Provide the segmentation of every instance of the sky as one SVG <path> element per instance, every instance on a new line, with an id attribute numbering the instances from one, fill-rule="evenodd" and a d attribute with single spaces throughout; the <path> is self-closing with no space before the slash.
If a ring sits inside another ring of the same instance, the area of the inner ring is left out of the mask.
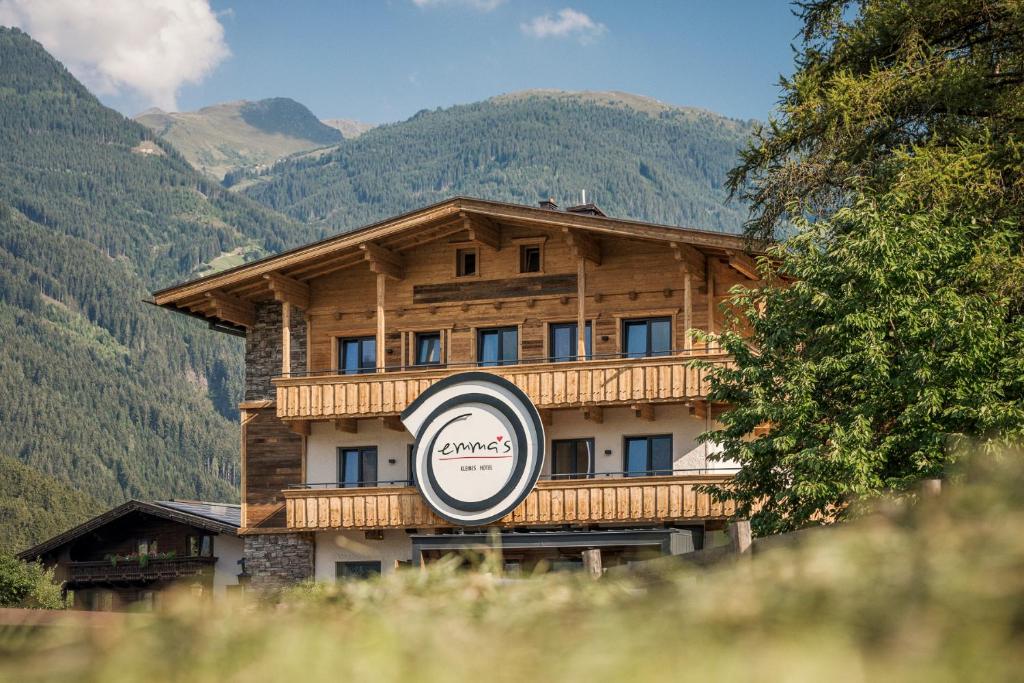
<path id="1" fill-rule="evenodd" d="M 421 110 L 481 100 L 503 93 L 532 88 L 575 90 L 619 90 L 652 97 L 667 103 L 699 107 L 740 119 L 766 119 L 777 102 L 779 76 L 790 73 L 799 23 L 784 0 L 411 0 L 282 1 L 246 0 L 0 0 L 0 25 L 18 25 L 36 38 L 106 103 L 130 116 L 154 105 L 167 110 L 191 111 L 217 102 L 283 96 L 302 102 L 321 118 L 346 118 L 375 123 L 403 120 Z"/>

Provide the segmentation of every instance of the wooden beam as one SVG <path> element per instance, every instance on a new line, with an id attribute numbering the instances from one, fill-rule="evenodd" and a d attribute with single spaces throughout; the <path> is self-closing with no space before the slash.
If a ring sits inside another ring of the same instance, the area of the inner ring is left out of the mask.
<path id="1" fill-rule="evenodd" d="M 376 320 L 377 324 L 376 335 L 376 367 L 378 372 L 383 372 L 385 363 L 385 297 L 386 275 L 382 273 L 378 273 L 377 277 L 376 310 Z"/>
<path id="2" fill-rule="evenodd" d="M 683 348 L 687 351 L 692 351 L 693 347 L 693 339 L 690 331 L 693 327 L 692 282 L 693 276 L 689 271 L 683 272 L 683 314 L 684 336 Z"/>
<path id="3" fill-rule="evenodd" d="M 706 259 L 706 275 L 707 295 L 706 299 L 707 309 L 707 330 L 710 334 L 715 332 L 715 314 L 716 310 L 715 301 L 715 274 L 714 267 L 715 259 Z M 717 347 L 716 343 L 711 342 L 706 342 L 706 349 L 709 351 Z"/>
<path id="4" fill-rule="evenodd" d="M 288 422 L 289 429 L 300 436 L 308 437 L 310 433 L 310 420 L 294 420 Z"/>
<path id="5" fill-rule="evenodd" d="M 577 258 L 582 258 L 591 261 L 596 265 L 600 265 L 602 261 L 602 253 L 599 243 L 593 238 L 584 232 L 579 230 L 574 230 L 570 228 L 563 228 L 563 233 L 573 255 Z"/>
<path id="6" fill-rule="evenodd" d="M 497 224 L 482 216 L 471 216 L 467 214 L 462 214 L 464 227 L 468 234 L 470 240 L 490 247 L 496 250 L 500 250 L 501 246 L 501 234 L 500 229 Z"/>
<path id="7" fill-rule="evenodd" d="M 636 417 L 651 422 L 655 421 L 655 409 L 653 404 L 647 403 L 640 403 L 632 405 Z"/>
<path id="8" fill-rule="evenodd" d="M 728 264 L 731 268 L 750 280 L 761 280 L 755 260 L 748 255 L 744 253 L 736 251 L 730 251 L 728 254 Z"/>
<path id="9" fill-rule="evenodd" d="M 309 308 L 310 294 L 309 285 L 300 281 L 282 275 L 278 273 L 270 273 L 263 276 L 273 294 L 276 301 L 289 304 L 305 310 Z"/>
<path id="10" fill-rule="evenodd" d="M 358 433 L 358 420 L 351 418 L 340 418 L 334 420 L 334 425 L 336 430 L 345 433 L 354 434 Z"/>
<path id="11" fill-rule="evenodd" d="M 550 427 L 552 424 L 552 410 L 548 409 L 541 409 L 537 412 L 539 412 L 543 426 Z"/>
<path id="12" fill-rule="evenodd" d="M 703 253 L 688 244 L 679 242 L 672 242 L 670 245 L 675 259 L 680 265 L 683 272 L 699 272 L 705 268 L 706 258 Z"/>
<path id="13" fill-rule="evenodd" d="M 576 360 L 584 360 L 587 358 L 586 353 L 586 319 L 585 315 L 586 287 L 586 259 L 582 258 L 577 258 L 577 329 Z"/>
<path id="14" fill-rule="evenodd" d="M 603 408 L 600 406 L 593 405 L 595 406 L 584 406 L 582 411 L 584 419 L 599 424 L 603 424 Z"/>
<path id="15" fill-rule="evenodd" d="M 288 301 L 281 302 L 281 314 L 282 318 L 281 322 L 282 340 L 281 346 L 282 366 L 282 374 L 287 377 L 291 375 L 291 336 L 290 332 L 291 318 L 291 305 Z"/>
<path id="16" fill-rule="evenodd" d="M 382 426 L 386 429 L 399 432 L 404 432 L 407 430 L 398 416 L 386 416 L 381 418 Z"/>
<path id="17" fill-rule="evenodd" d="M 226 294 L 218 290 L 205 294 L 213 307 L 213 313 L 216 317 L 251 329 L 255 323 L 255 307 L 252 302 Z"/>
<path id="18" fill-rule="evenodd" d="M 404 258 L 399 254 L 373 243 L 363 243 L 359 245 L 364 254 L 364 259 L 369 262 L 371 271 L 380 275 L 385 275 L 397 280 L 404 280 Z"/>

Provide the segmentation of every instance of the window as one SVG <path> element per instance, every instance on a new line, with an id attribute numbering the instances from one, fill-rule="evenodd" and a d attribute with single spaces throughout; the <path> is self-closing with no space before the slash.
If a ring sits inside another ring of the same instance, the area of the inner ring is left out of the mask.
<path id="1" fill-rule="evenodd" d="M 138 539 L 136 543 L 138 555 L 143 555 L 156 554 L 158 545 L 156 540 L 146 539 Z"/>
<path id="2" fill-rule="evenodd" d="M 415 444 L 409 444 L 407 451 L 407 461 L 408 481 L 411 486 L 416 486 L 415 469 Z"/>
<path id="3" fill-rule="evenodd" d="M 381 572 L 381 562 L 377 561 L 354 561 L 350 562 L 336 562 L 336 578 L 339 580 L 361 580 L 368 579 L 380 576 Z"/>
<path id="4" fill-rule="evenodd" d="M 191 535 L 187 537 L 187 546 L 188 556 L 193 557 L 213 557 L 213 538 L 209 535 Z"/>
<path id="5" fill-rule="evenodd" d="M 577 336 L 578 326 L 576 322 L 569 323 L 554 323 L 549 326 L 549 361 L 554 362 L 573 361 L 578 359 L 577 354 Z M 588 360 L 592 358 L 591 331 L 591 325 L 588 321 L 585 326 L 585 356 Z"/>
<path id="6" fill-rule="evenodd" d="M 347 448 L 343 447 L 338 449 L 338 457 L 339 487 L 350 488 L 375 485 L 377 481 L 377 447 L 369 447 Z"/>
<path id="7" fill-rule="evenodd" d="M 415 333 L 415 353 L 414 364 L 419 366 L 428 365 L 441 365 L 441 336 L 439 332 L 432 332 L 430 333 Z"/>
<path id="8" fill-rule="evenodd" d="M 672 348 L 671 337 L 671 318 L 665 317 L 623 321 L 623 352 L 626 357 L 635 358 L 665 355 L 669 354 Z"/>
<path id="9" fill-rule="evenodd" d="M 515 364 L 518 360 L 518 328 L 513 327 L 484 329 L 478 332 L 477 347 L 478 363 L 482 366 L 491 366 Z"/>
<path id="10" fill-rule="evenodd" d="M 370 373 L 376 371 L 376 337 L 345 338 L 339 341 L 339 361 L 338 366 L 340 374 L 355 374 Z"/>
<path id="11" fill-rule="evenodd" d="M 541 246 L 536 244 L 531 245 L 520 245 L 520 273 L 537 273 L 541 272 Z"/>
<path id="12" fill-rule="evenodd" d="M 629 437 L 625 438 L 625 465 L 624 470 L 627 476 L 638 476 L 671 475 L 673 470 L 672 435 L 659 435 L 657 436 Z"/>
<path id="13" fill-rule="evenodd" d="M 476 248 L 456 249 L 456 275 L 459 277 L 472 276 L 477 274 L 477 260 L 478 254 Z"/>
<path id="14" fill-rule="evenodd" d="M 588 477 L 593 470 L 594 439 L 572 439 L 570 440 L 552 440 L 552 447 L 553 456 L 552 463 L 552 479 L 579 479 Z"/>

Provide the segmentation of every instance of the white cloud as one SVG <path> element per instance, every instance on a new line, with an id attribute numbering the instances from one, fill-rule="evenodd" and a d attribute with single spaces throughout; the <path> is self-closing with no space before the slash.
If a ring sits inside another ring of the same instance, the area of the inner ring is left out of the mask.
<path id="1" fill-rule="evenodd" d="M 570 8 L 564 8 L 554 15 L 548 14 L 536 17 L 528 22 L 521 24 L 520 28 L 525 34 L 539 39 L 546 38 L 555 38 L 576 37 L 583 43 L 591 42 L 607 32 L 607 27 L 602 23 L 596 22 L 586 14 Z"/>
<path id="2" fill-rule="evenodd" d="M 231 54 L 224 40 L 224 30 L 207 0 L 0 0 L 0 24 L 18 26 L 27 32 L 66 65 L 71 72 L 93 90 L 101 94 L 120 95 L 127 91 L 151 105 L 175 111 L 177 91 L 186 83 L 199 83 Z"/>
<path id="3" fill-rule="evenodd" d="M 484 12 L 490 12 L 505 2 L 505 0 L 412 0 L 413 4 L 421 8 L 427 8 L 443 6 L 460 6 Z"/>

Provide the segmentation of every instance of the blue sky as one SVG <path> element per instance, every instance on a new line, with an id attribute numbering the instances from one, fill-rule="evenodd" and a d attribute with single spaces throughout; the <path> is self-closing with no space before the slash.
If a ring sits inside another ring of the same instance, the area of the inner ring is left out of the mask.
<path id="1" fill-rule="evenodd" d="M 27 29 L 109 104 L 130 115 L 153 104 L 186 111 L 221 101 L 287 96 L 306 104 L 321 118 L 351 118 L 377 123 L 404 119 L 422 109 L 475 101 L 506 92 L 530 88 L 620 90 L 650 96 L 669 103 L 701 107 L 738 118 L 766 118 L 776 101 L 778 76 L 792 71 L 792 45 L 799 27 L 788 2 L 780 0 L 648 0 L 365 0 L 341 2 L 232 0 L 163 0 L 159 5 L 175 7 L 173 12 L 157 11 L 142 0 L 110 0 L 85 14 L 75 0 L 51 0 L 67 10 L 58 20 L 29 0 L 0 0 L 0 23 L 15 23 Z"/>

